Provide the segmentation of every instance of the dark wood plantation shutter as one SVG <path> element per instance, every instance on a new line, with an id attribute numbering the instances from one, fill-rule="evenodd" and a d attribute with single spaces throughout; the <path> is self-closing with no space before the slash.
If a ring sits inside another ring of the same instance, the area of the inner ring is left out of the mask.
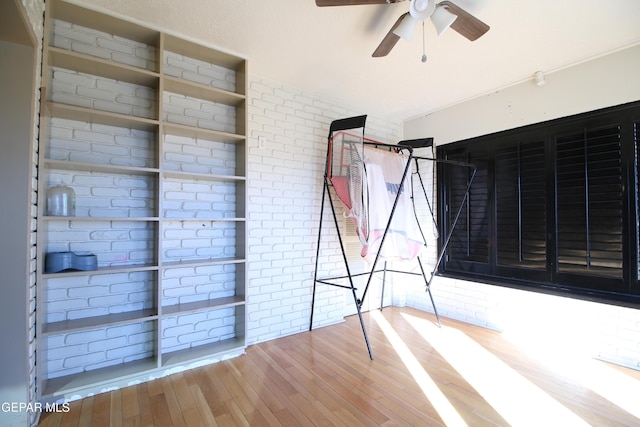
<path id="1" fill-rule="evenodd" d="M 468 198 L 464 203 L 462 212 L 454 229 L 447 251 L 447 266 L 453 270 L 478 272 L 487 273 L 489 254 L 488 246 L 490 206 L 489 202 L 487 156 L 486 149 L 480 149 L 468 150 L 464 148 L 448 154 L 447 158 L 451 160 L 473 164 L 477 169 Z M 472 171 L 468 168 L 452 165 L 447 165 L 445 178 L 449 184 L 447 188 L 446 201 L 446 230 L 453 224 L 458 208 L 463 202 L 468 182 Z"/>
<path id="2" fill-rule="evenodd" d="M 636 265 L 636 284 L 632 287 L 640 294 L 640 121 L 634 121 L 633 126 L 634 167 L 635 195 L 635 218 L 634 218 L 636 233 L 635 255 Z"/>
<path id="3" fill-rule="evenodd" d="M 533 269 L 545 271 L 547 262 L 546 239 L 545 140 L 545 138 L 528 142 L 510 140 L 507 144 L 500 144 L 496 147 L 495 156 L 496 231 L 496 261 L 499 266 Z"/>
<path id="4" fill-rule="evenodd" d="M 623 278 L 623 227 L 622 223 L 623 211 L 623 191 L 621 157 L 621 139 L 620 126 L 616 124 L 559 136 L 555 138 L 556 161 L 557 270 L 560 273 L 573 273 L 614 278 Z"/>
<path id="5" fill-rule="evenodd" d="M 640 101 L 633 103 L 559 119 L 444 145 L 438 148 L 438 157 L 477 164 L 478 172 L 473 184 L 469 201 L 452 236 L 440 273 L 498 284 L 591 299 L 628 303 L 640 306 Z M 444 236 L 453 218 L 453 207 L 462 200 L 469 171 L 438 165 L 438 171 L 439 217 Z"/>

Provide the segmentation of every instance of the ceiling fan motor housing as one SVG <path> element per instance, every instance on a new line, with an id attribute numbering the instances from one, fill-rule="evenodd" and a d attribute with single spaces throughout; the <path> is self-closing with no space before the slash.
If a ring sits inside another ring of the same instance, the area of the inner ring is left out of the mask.
<path id="1" fill-rule="evenodd" d="M 436 6 L 435 0 L 411 0 L 409 11 L 412 18 L 416 20 L 423 20 L 428 18 L 432 15 L 435 10 Z"/>

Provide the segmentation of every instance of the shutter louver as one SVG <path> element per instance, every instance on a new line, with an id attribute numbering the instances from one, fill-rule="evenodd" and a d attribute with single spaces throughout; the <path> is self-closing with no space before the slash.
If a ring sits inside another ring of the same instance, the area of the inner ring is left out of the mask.
<path id="1" fill-rule="evenodd" d="M 546 204 L 545 181 L 545 141 L 521 142 L 498 148 L 495 155 L 496 215 L 496 253 L 498 265 L 542 270 L 546 270 Z"/>
<path id="2" fill-rule="evenodd" d="M 475 164 L 477 171 L 469 195 L 452 235 L 447 252 L 448 257 L 451 266 L 453 260 L 464 261 L 487 264 L 489 259 L 488 239 L 489 227 L 489 206 L 487 156 L 485 152 L 464 152 L 448 156 L 452 160 Z M 468 182 L 471 176 L 467 169 L 454 166 L 448 168 L 449 173 L 447 178 L 450 182 L 447 200 L 448 209 L 447 218 L 447 224 L 452 224 L 459 207 L 463 202 Z M 462 270 L 468 270 L 464 266 Z"/>
<path id="3" fill-rule="evenodd" d="M 557 233 L 557 268 L 559 272 L 568 272 L 619 278 L 623 276 L 622 233 L 623 196 L 621 163 L 620 128 L 617 124 L 607 127 L 556 138 Z"/>

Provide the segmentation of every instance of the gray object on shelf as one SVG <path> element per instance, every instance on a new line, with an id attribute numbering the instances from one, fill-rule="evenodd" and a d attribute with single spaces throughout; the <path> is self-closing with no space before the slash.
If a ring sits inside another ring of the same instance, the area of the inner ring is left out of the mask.
<path id="1" fill-rule="evenodd" d="M 93 254 L 78 254 L 71 252 L 55 252 L 46 254 L 45 259 L 45 273 L 51 273 L 60 272 L 66 270 L 81 270 L 86 271 L 93 270 L 97 270 L 97 256 Z"/>

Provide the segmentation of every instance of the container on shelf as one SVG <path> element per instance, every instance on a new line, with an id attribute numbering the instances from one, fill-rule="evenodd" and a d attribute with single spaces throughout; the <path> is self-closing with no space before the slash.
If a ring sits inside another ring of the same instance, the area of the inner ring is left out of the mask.
<path id="1" fill-rule="evenodd" d="M 64 185 L 56 185 L 56 186 L 49 188 L 47 192 L 47 215 L 52 216 L 75 216 L 75 207 L 76 201 L 74 189 Z"/>
<path id="2" fill-rule="evenodd" d="M 45 273 L 53 273 L 68 270 L 79 270 L 84 271 L 97 270 L 97 256 L 93 254 L 87 253 L 61 252 L 53 252 L 45 254 Z"/>

